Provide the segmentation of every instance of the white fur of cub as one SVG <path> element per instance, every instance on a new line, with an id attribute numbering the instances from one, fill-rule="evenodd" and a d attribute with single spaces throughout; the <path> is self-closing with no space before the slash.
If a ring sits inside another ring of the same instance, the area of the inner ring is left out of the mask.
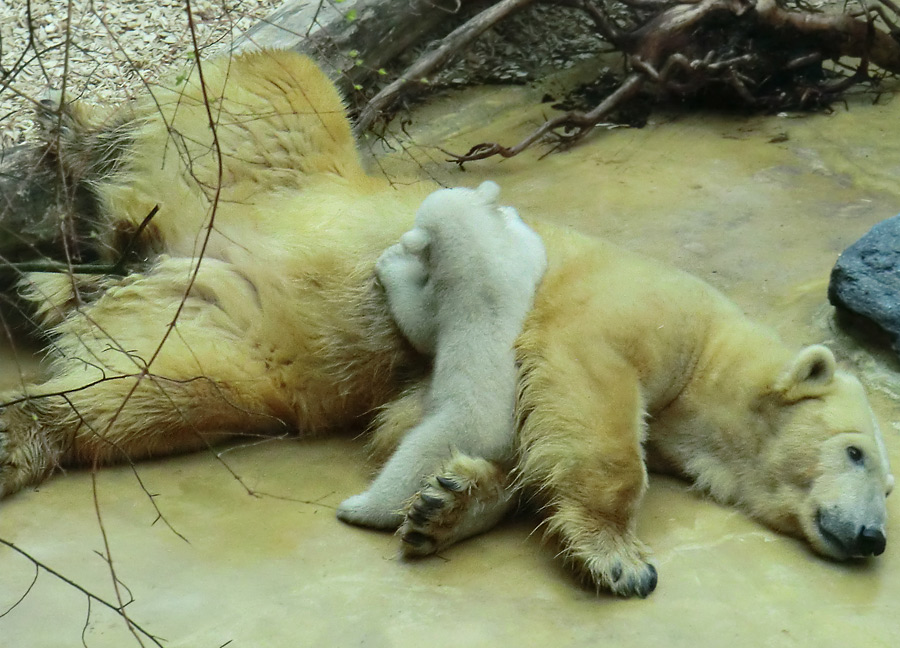
<path id="1" fill-rule="evenodd" d="M 497 206 L 499 188 L 494 182 L 484 182 L 475 190 L 460 188 L 438 190 L 427 197 L 417 211 L 414 228 L 402 236 L 399 243 L 386 250 L 376 263 L 376 273 L 385 290 L 389 308 L 400 330 L 419 351 L 436 356 L 423 420 L 409 432 L 366 492 L 346 499 L 338 509 L 338 517 L 347 522 L 382 528 L 396 528 L 403 520 L 402 506 L 420 489 L 425 478 L 437 472 L 454 451 L 495 461 L 510 461 L 513 453 L 513 428 L 517 378 L 514 345 L 533 302 L 534 293 L 546 269 L 546 255 L 541 238 L 520 219 L 514 208 Z"/>

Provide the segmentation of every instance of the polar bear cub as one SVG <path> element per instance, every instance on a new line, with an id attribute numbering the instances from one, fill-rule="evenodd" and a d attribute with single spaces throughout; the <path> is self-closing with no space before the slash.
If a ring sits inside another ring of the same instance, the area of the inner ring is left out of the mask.
<path id="1" fill-rule="evenodd" d="M 414 228 L 380 256 L 375 272 L 385 290 L 389 308 L 400 330 L 420 352 L 434 355 L 434 365 L 422 420 L 406 436 L 366 492 L 346 499 L 338 509 L 338 517 L 346 522 L 380 528 L 396 528 L 403 522 L 403 505 L 421 488 L 426 477 L 435 473 L 456 452 L 497 462 L 512 459 L 517 378 L 514 344 L 533 302 L 534 295 L 548 264 L 542 239 L 522 221 L 513 208 L 498 206 L 499 186 L 487 180 L 476 189 L 455 188 L 438 190 L 427 197 L 417 211 Z"/>

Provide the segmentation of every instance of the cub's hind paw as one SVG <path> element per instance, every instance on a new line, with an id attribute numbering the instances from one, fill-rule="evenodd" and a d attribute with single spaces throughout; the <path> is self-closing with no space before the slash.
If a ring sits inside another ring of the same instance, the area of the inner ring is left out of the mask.
<path id="1" fill-rule="evenodd" d="M 345 499 L 337 508 L 336 515 L 341 521 L 352 525 L 380 529 L 396 529 L 400 523 L 402 517 L 400 513 L 387 510 L 367 493 L 361 493 Z"/>
<path id="2" fill-rule="evenodd" d="M 448 542 L 448 536 L 452 536 L 453 528 L 458 520 L 460 508 L 465 506 L 464 502 L 458 502 L 454 492 L 443 489 L 433 477 L 411 500 L 406 509 L 404 520 L 398 531 L 402 544 L 402 553 L 407 556 L 420 556 L 432 554 L 453 541 Z"/>
<path id="3" fill-rule="evenodd" d="M 402 552 L 406 557 L 431 555 L 454 543 L 495 526 L 505 514 L 515 506 L 514 494 L 508 483 L 508 476 L 500 467 L 483 459 L 456 454 L 441 474 L 430 477 L 425 485 L 407 504 L 404 520 L 398 532 L 402 542 Z"/>

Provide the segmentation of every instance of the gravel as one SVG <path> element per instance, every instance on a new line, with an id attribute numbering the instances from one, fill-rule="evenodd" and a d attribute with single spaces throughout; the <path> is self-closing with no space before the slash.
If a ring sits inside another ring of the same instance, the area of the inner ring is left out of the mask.
<path id="1" fill-rule="evenodd" d="M 187 14 L 188 3 L 192 12 L 198 44 L 204 57 L 228 51 L 234 38 L 283 4 L 282 0 L 167 0 L 0 0 L 0 149 L 25 141 L 33 133 L 32 104 L 44 97 L 48 89 L 64 90 L 67 98 L 84 96 L 89 101 L 102 105 L 114 105 L 137 92 L 144 84 L 186 68 L 193 55 L 192 37 Z"/>

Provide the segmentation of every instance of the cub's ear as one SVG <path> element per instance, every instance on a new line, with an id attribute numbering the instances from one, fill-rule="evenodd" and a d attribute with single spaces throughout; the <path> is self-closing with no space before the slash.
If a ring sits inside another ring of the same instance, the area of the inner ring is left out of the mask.
<path id="1" fill-rule="evenodd" d="M 805 348 L 787 365 L 774 384 L 774 390 L 788 402 L 794 402 L 807 398 L 819 397 L 825 394 L 833 381 L 836 368 L 836 362 L 832 353 L 827 347 L 820 345 L 813 345 Z"/>
<path id="2" fill-rule="evenodd" d="M 481 183 L 475 191 L 478 196 L 488 205 L 495 205 L 498 199 L 500 192 L 500 187 L 495 182 L 487 180 Z"/>

